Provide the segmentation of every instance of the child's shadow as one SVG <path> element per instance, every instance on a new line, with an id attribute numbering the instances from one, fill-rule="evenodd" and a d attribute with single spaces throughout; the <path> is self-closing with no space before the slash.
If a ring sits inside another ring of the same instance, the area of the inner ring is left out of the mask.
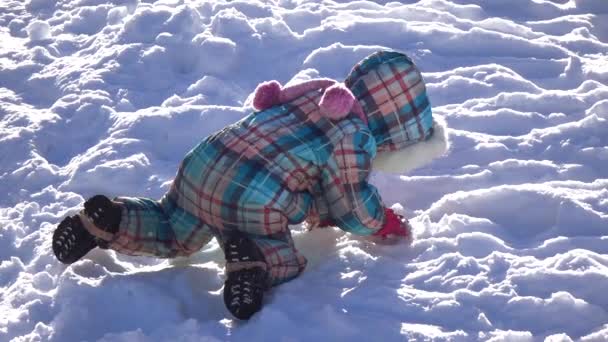
<path id="1" fill-rule="evenodd" d="M 224 278 L 223 265 L 212 260 L 202 264 L 197 260 L 142 266 L 137 264 L 137 260 L 120 259 L 109 253 L 100 250 L 90 253 L 85 260 L 71 266 L 61 277 L 54 305 L 57 312 L 54 321 L 55 331 L 53 340 L 59 341 L 74 340 L 95 340 L 106 335 L 140 330 L 144 334 L 150 336 L 169 326 L 179 325 L 192 319 L 202 324 L 216 325 L 219 330 L 225 329 L 219 322 L 225 319 L 232 320 L 232 316 L 225 308 L 222 296 L 222 289 Z"/>

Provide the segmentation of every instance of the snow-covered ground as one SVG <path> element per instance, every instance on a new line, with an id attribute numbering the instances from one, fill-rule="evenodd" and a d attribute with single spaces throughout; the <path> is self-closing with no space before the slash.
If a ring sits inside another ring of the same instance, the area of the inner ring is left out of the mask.
<path id="1" fill-rule="evenodd" d="M 608 341 L 608 0 L 506 0 L 336 1 L 280 0 L 276 1 L 128 0 L 0 0 L 0 341 L 209 341 L 214 340 L 279 341 L 400 341 L 405 340 L 470 341 Z M 122 256 L 98 249 L 70 268 L 57 263 L 50 249 L 50 235 L 61 218 L 78 211 L 84 199 L 95 194 L 161 197 L 184 154 L 203 137 L 251 112 L 248 100 L 257 83 L 274 78 L 282 82 L 320 76 L 343 79 L 354 63 L 382 46 L 408 52 L 424 73 L 435 114 L 447 118 L 452 145 L 448 155 L 408 175 L 374 174 L 372 178 L 387 203 L 408 215 L 416 231 L 413 243 L 381 244 L 331 229 L 308 232 L 295 225 L 296 243 L 311 263 L 303 276 L 270 292 L 263 310 L 247 323 L 233 320 L 222 303 L 223 259 L 215 242 L 190 259 L 166 261 Z"/>

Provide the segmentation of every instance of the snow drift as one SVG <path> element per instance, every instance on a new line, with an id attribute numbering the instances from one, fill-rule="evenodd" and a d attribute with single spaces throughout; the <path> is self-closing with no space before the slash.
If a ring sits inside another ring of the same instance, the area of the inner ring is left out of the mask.
<path id="1" fill-rule="evenodd" d="M 0 341 L 78 341 L 322 340 L 551 341 L 608 341 L 608 101 L 608 3 L 602 0 L 551 0 L 483 1 L 479 0 L 345 1 L 61 0 L 0 1 L 0 194 Z M 415 235 L 412 243 L 383 244 L 330 229 L 307 232 L 301 226 L 293 226 L 297 246 L 311 261 L 303 276 L 272 291 L 263 310 L 247 323 L 234 321 L 222 304 L 223 260 L 215 242 L 190 259 L 169 261 L 127 257 L 98 249 L 70 268 L 59 264 L 52 255 L 49 238 L 56 224 L 66 215 L 77 212 L 85 198 L 97 194 L 159 197 L 166 191 L 182 156 L 204 136 L 250 113 L 252 94 L 257 84 L 274 78 L 282 83 L 319 77 L 343 79 L 353 64 L 381 46 L 407 52 L 423 72 L 435 114 L 446 118 L 451 150 L 433 163 L 400 176 L 376 172 L 372 177 L 386 203 L 411 218 Z"/>

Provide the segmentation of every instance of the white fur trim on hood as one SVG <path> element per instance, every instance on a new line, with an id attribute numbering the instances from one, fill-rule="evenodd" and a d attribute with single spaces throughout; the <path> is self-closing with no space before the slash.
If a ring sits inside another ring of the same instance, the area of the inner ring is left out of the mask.
<path id="1" fill-rule="evenodd" d="M 435 115 L 433 118 L 433 134 L 430 139 L 420 142 L 414 144 L 397 151 L 386 151 L 378 153 L 372 163 L 372 171 L 381 171 L 400 174 L 405 174 L 415 169 L 429 164 L 432 160 L 445 154 L 449 148 L 449 142 L 447 134 L 447 125 L 443 119 Z"/>

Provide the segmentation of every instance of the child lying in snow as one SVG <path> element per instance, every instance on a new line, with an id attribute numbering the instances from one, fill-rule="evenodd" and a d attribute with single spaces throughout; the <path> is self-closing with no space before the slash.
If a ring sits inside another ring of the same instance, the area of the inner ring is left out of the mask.
<path id="1" fill-rule="evenodd" d="M 445 152 L 447 145 L 444 128 L 433 120 L 423 80 L 418 70 L 406 55 L 392 51 L 380 51 L 367 57 L 354 67 L 343 85 L 327 79 L 312 80 L 282 89 L 276 81 L 262 83 L 256 90 L 253 104 L 258 111 L 208 137 L 186 155 L 168 192 L 158 201 L 145 198 L 120 197 L 111 200 L 101 194 L 85 201 L 83 213 L 63 219 L 53 235 L 53 250 L 59 261 L 69 264 L 78 260 L 95 247 L 109 248 L 121 253 L 169 258 L 195 253 L 216 236 L 225 253 L 227 278 L 224 289 L 224 301 L 229 311 L 239 319 L 247 319 L 261 308 L 264 290 L 300 275 L 307 261 L 295 248 L 288 226 L 306 221 L 316 224 L 333 225 L 353 234 L 383 236 L 406 236 L 410 234 L 409 222 L 385 206 L 375 188 L 367 182 L 371 170 L 386 168 L 390 171 L 405 172 Z"/>

